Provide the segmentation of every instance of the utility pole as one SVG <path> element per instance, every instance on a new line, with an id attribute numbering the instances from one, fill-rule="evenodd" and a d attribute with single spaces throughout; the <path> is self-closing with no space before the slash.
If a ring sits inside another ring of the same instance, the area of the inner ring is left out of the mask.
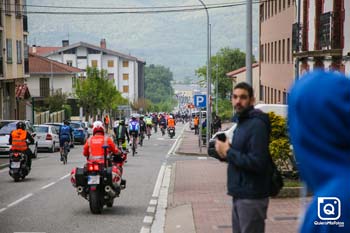
<path id="1" fill-rule="evenodd" d="M 251 85 L 252 85 L 252 0 L 247 0 L 246 7 L 246 82 Z"/>
<path id="2" fill-rule="evenodd" d="M 218 82 L 219 82 L 218 77 L 218 65 L 219 67 L 218 60 L 218 54 L 216 58 L 217 62 L 216 60 L 216 88 L 215 86 L 216 91 L 216 95 L 215 99 L 216 105 L 216 109 L 215 111 L 217 116 L 218 114 L 218 85 L 219 87 Z"/>
<path id="3" fill-rule="evenodd" d="M 300 13 L 301 9 L 301 0 L 298 0 L 297 5 L 298 3 L 297 10 L 298 20 L 297 23 L 297 28 L 296 49 L 296 53 L 298 53 L 300 49 L 300 23 L 301 19 Z M 295 80 L 298 80 L 299 78 L 299 59 L 300 58 L 296 57 L 295 62 Z"/>

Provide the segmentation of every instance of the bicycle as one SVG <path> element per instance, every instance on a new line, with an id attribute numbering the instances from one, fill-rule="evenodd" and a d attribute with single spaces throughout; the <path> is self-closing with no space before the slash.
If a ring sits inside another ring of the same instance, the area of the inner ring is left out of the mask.
<path id="1" fill-rule="evenodd" d="M 140 144 L 139 142 L 140 146 L 143 146 L 143 141 L 145 136 L 144 135 L 144 131 L 141 131 L 140 134 Z"/>
<path id="2" fill-rule="evenodd" d="M 148 125 L 146 129 L 148 138 L 149 141 L 151 134 L 151 130 L 152 126 L 150 125 Z"/>
<path id="3" fill-rule="evenodd" d="M 132 137 L 132 155 L 135 156 L 136 150 L 136 137 L 134 134 Z"/>
<path id="4" fill-rule="evenodd" d="M 63 150 L 61 153 L 61 158 L 64 165 L 67 164 L 67 157 L 69 152 L 69 148 L 70 148 L 69 142 L 65 141 L 64 143 Z"/>

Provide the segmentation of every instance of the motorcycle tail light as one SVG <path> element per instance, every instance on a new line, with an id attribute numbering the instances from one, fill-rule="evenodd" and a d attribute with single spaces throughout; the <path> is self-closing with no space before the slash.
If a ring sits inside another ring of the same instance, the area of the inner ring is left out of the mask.
<path id="1" fill-rule="evenodd" d="M 19 153 L 14 153 L 13 155 L 14 157 L 18 157 L 19 155 Z"/>
<path id="2" fill-rule="evenodd" d="M 73 168 L 71 172 L 71 182 L 73 185 L 74 187 L 76 184 L 76 180 L 75 176 L 76 172 L 76 168 Z"/>
<path id="3" fill-rule="evenodd" d="M 88 171 L 99 171 L 99 165 L 97 164 L 88 164 Z"/>
<path id="4" fill-rule="evenodd" d="M 94 168 L 93 166 L 94 171 L 99 171 L 99 165 L 98 164 L 94 164 Z"/>

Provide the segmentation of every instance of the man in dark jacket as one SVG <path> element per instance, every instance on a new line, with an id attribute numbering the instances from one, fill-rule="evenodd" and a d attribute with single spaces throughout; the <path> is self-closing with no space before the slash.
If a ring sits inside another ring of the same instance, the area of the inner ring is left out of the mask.
<path id="1" fill-rule="evenodd" d="M 269 149 L 270 122 L 268 115 L 254 108 L 254 97 L 252 87 L 246 83 L 238 83 L 233 90 L 232 103 L 236 114 L 234 118 L 237 123 L 237 127 L 234 133 L 231 144 L 227 140 L 224 142 L 217 140 L 215 146 L 216 150 L 220 157 L 228 162 L 228 173 L 227 178 L 228 194 L 233 197 L 232 221 L 232 228 L 235 233 L 261 233 L 265 231 L 265 222 L 269 199 L 271 180 L 271 163 Z"/>

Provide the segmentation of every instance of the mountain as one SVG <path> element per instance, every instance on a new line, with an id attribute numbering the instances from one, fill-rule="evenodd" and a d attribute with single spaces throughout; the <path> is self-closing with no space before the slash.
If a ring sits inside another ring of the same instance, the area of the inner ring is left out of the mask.
<path id="1" fill-rule="evenodd" d="M 198 0 L 127 0 L 77 0 L 73 1 L 69 0 L 27 0 L 27 6 L 29 25 L 29 44 L 40 46 L 60 46 L 62 40 L 69 39 L 71 44 L 81 41 L 99 45 L 101 37 L 107 40 L 107 48 L 135 56 L 144 60 L 149 64 L 159 64 L 170 68 L 174 75 L 174 79 L 181 80 L 185 77 L 194 77 L 194 70 L 206 64 L 207 48 L 206 40 L 207 36 L 206 15 L 204 10 L 196 11 L 149 14 L 119 14 L 87 15 L 67 14 L 63 15 L 47 14 L 53 12 L 123 11 L 109 8 L 134 7 L 155 7 L 176 6 L 201 5 Z M 245 5 L 215 9 L 209 9 L 212 36 L 211 41 L 211 49 L 213 56 L 221 47 L 239 48 L 245 50 Z M 258 4 L 253 4 L 253 51 L 256 57 L 258 51 Z M 244 0 L 204 0 L 205 4 L 234 3 L 244 3 Z M 96 9 L 96 7 L 104 7 L 107 9 Z M 78 7 L 72 9 L 63 7 Z M 161 8 L 152 8 L 159 10 L 165 10 Z M 83 7 L 90 7 L 90 10 Z M 47 6 L 55 6 L 55 8 Z"/>

